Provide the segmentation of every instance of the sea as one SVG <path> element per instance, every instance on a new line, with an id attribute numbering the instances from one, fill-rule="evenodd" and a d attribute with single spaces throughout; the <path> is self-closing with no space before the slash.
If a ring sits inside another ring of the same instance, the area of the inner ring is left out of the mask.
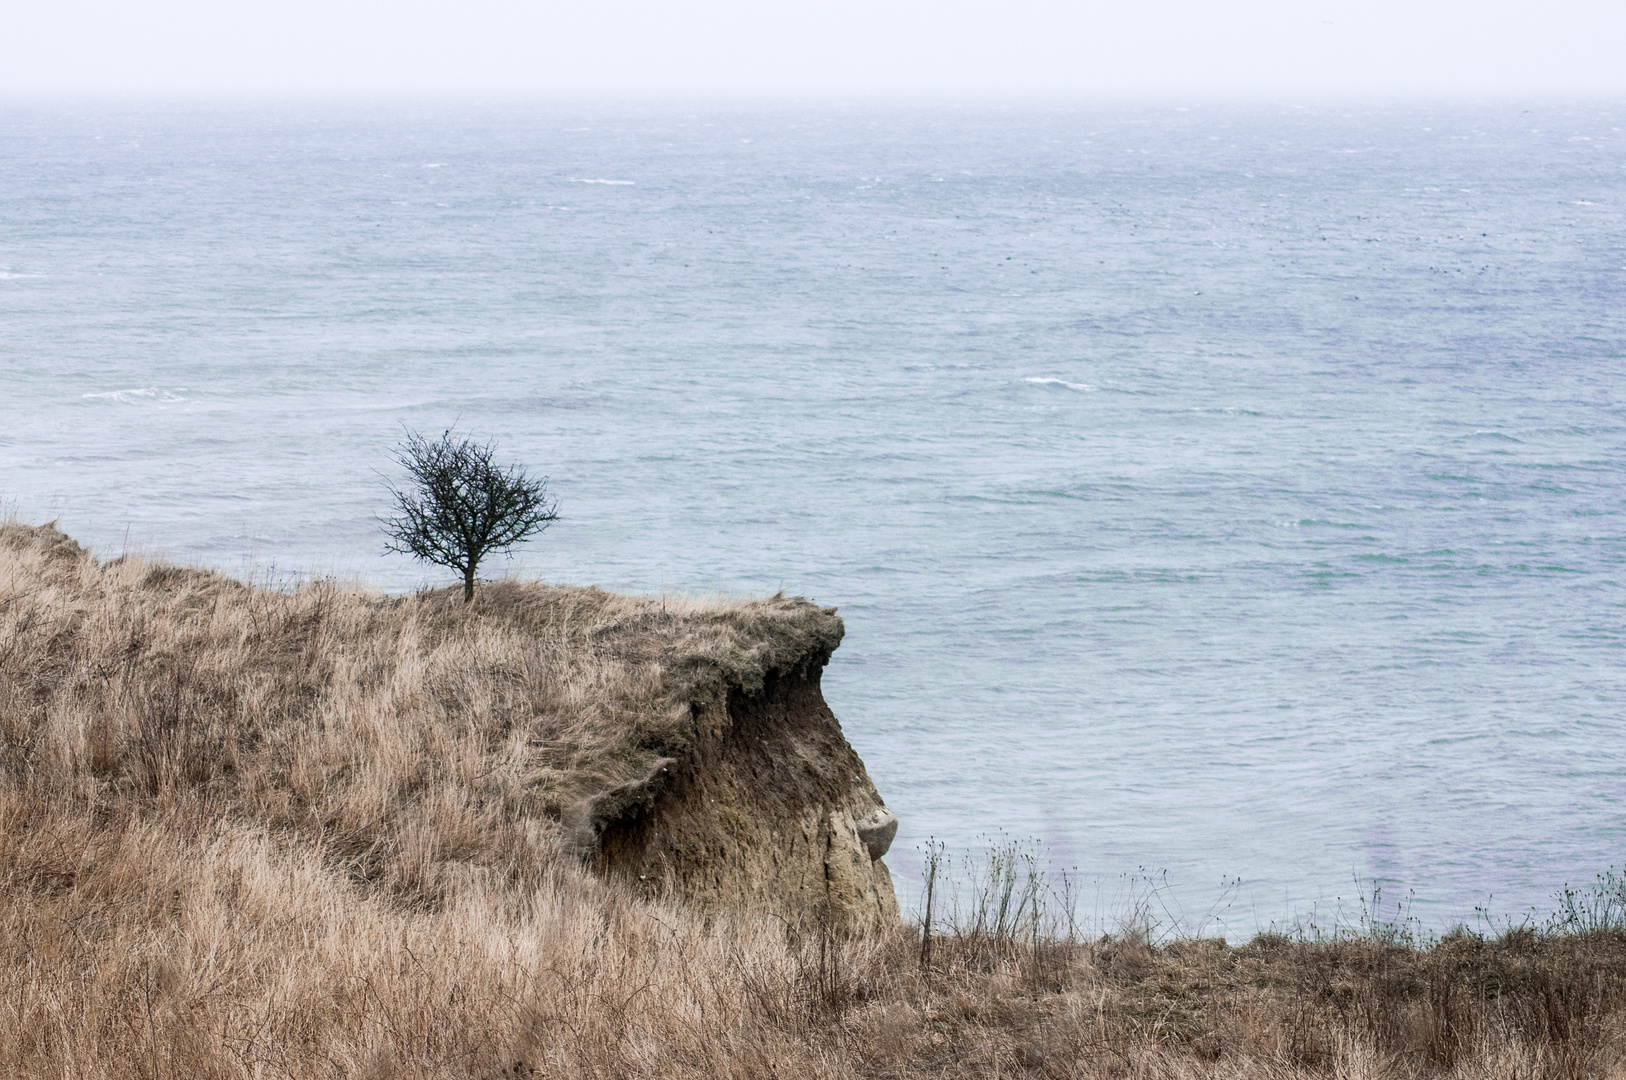
<path id="1" fill-rule="evenodd" d="M 287 588 L 326 575 L 394 592 L 453 583 L 452 574 L 385 552 L 380 526 L 402 431 L 456 428 L 547 477 L 562 519 L 487 573 L 633 592 L 805 596 L 840 609 L 847 635 L 824 676 L 824 693 L 902 827 L 888 860 L 909 909 L 927 850 L 944 850 L 969 875 L 986 847 L 1013 844 L 1074 884 L 1086 917 L 1237 937 L 1272 928 L 1319 933 L 1379 921 L 1437 933 L 1459 924 L 1493 930 L 1545 918 L 1556 895 L 1626 860 L 1626 102 L 735 104 L 474 102 L 187 102 L 14 99 L 0 103 L 0 502 L 23 521 L 53 521 L 104 558 L 137 551 Z"/>

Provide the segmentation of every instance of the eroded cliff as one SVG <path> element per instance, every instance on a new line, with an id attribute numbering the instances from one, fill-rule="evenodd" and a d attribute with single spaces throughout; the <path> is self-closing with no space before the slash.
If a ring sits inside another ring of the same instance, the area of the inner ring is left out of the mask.
<path id="1" fill-rule="evenodd" d="M 652 892 L 669 891 L 711 908 L 744 903 L 773 910 L 794 926 L 809 927 L 823 920 L 842 932 L 861 933 L 897 921 L 898 907 L 883 855 L 897 826 L 821 694 L 820 677 L 830 653 L 820 648 L 764 673 L 760 686 L 725 685 L 721 694 L 703 695 L 691 703 L 693 744 L 684 755 L 660 763 L 649 801 L 628 804 L 597 826 L 597 859 L 600 866 Z"/>
<path id="2" fill-rule="evenodd" d="M 290 592 L 251 587 L 214 573 L 133 559 L 97 561 L 54 528 L 10 524 L 0 530 L 0 782 L 70 800 L 109 818 L 165 820 L 189 806 L 196 818 L 261 826 L 316 853 L 363 893 L 432 909 L 483 876 L 540 881 L 559 861 L 581 856 L 602 872 L 702 909 L 763 908 L 794 927 L 819 922 L 857 933 L 898 918 L 886 867 L 871 857 L 890 838 L 883 803 L 821 695 L 818 678 L 844 631 L 835 611 L 784 596 L 741 603 L 623 597 L 592 589 L 509 583 L 486 586 L 467 608 L 454 589 L 395 598 L 319 581 Z"/>

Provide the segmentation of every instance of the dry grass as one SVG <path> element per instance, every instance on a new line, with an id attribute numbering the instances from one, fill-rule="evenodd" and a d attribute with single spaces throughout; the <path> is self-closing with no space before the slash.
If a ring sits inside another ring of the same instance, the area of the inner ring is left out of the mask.
<path id="1" fill-rule="evenodd" d="M 11 524 L 0 527 L 0 762 L 8 788 L 31 807 L 83 803 L 105 818 L 187 813 L 251 822 L 320 849 L 327 865 L 342 865 L 357 884 L 403 901 L 434 904 L 471 868 L 501 869 L 519 881 L 534 877 L 581 828 L 595 801 L 637 785 L 663 756 L 680 756 L 694 737 L 695 708 L 723 694 L 725 683 L 760 687 L 766 670 L 840 641 L 841 621 L 806 601 L 779 598 L 734 604 L 619 597 L 596 590 L 498 584 L 484 589 L 472 611 L 452 591 L 391 598 L 320 581 L 288 593 L 251 588 L 217 574 L 127 559 L 98 564 L 58 531 Z"/>
<path id="2" fill-rule="evenodd" d="M 1614 933 L 1452 937 L 1425 951 L 1370 939 L 1316 944 L 1265 938 L 1239 948 L 1216 942 L 1047 942 L 1000 931 L 938 937 L 923 964 L 920 935 L 908 927 L 874 940 L 788 939 L 779 923 L 750 916 L 704 920 L 594 878 L 572 856 L 572 809 L 683 741 L 685 704 L 772 665 L 775 653 L 840 631 L 830 615 L 790 600 L 677 607 L 583 590 L 493 587 L 471 613 L 443 594 L 389 599 L 319 583 L 288 594 L 250 589 L 217 576 L 128 560 L 98 565 L 53 531 L 9 525 L 0 537 L 0 1076 L 13 1077 L 874 1077 L 1033 1075 L 1055 1077 L 1609 1077 L 1626 1075 L 1626 938 Z"/>

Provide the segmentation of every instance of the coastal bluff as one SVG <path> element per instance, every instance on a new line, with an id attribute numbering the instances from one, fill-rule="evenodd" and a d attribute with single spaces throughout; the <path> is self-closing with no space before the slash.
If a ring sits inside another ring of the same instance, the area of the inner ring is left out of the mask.
<path id="1" fill-rule="evenodd" d="M 311 853 L 361 895 L 432 911 L 484 881 L 522 887 L 581 864 L 648 897 L 707 913 L 768 911 L 795 928 L 864 934 L 898 924 L 899 910 L 883 855 L 897 825 L 820 692 L 820 676 L 845 631 L 834 609 L 783 596 L 748 601 L 627 597 L 598 590 L 506 581 L 484 586 L 467 607 L 455 588 L 394 597 L 323 580 L 286 591 L 254 587 L 217 573 L 135 558 L 99 561 L 55 528 L 0 525 L 0 783 L 39 795 L 33 802 L 91 807 L 99 820 L 186 821 L 187 845 L 229 828 Z"/>

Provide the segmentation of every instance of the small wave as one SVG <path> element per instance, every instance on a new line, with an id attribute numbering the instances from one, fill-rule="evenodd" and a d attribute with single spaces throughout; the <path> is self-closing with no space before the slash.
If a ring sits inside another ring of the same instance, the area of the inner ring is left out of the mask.
<path id="1" fill-rule="evenodd" d="M 571 182 L 576 182 L 588 184 L 597 184 L 621 186 L 633 186 L 636 182 L 628 180 L 620 180 L 597 178 L 571 178 Z"/>
<path id="2" fill-rule="evenodd" d="M 1091 385 L 1073 382 L 1053 377 L 1027 377 L 1023 381 L 1038 385 L 1052 385 L 1080 392 L 1095 392 L 1097 388 Z"/>
<path id="3" fill-rule="evenodd" d="M 164 404 L 185 402 L 187 399 L 179 395 L 185 392 L 185 387 L 175 391 L 158 388 L 134 388 L 122 390 L 82 394 L 83 400 L 113 402 L 127 404 L 150 402 Z"/>

